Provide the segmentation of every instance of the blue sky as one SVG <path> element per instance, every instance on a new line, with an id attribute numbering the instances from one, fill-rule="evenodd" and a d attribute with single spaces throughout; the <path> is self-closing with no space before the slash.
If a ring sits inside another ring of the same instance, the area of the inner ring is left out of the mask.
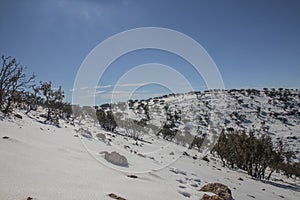
<path id="1" fill-rule="evenodd" d="M 0 54 L 15 56 L 22 64 L 28 67 L 28 72 L 34 72 L 38 75 L 37 80 L 47 81 L 51 79 L 55 86 L 62 85 L 69 101 L 77 71 L 85 58 L 93 48 L 110 36 L 129 29 L 143 27 L 162 27 L 172 29 L 183 33 L 194 39 L 204 47 L 216 64 L 222 76 L 226 88 L 251 88 L 274 87 L 300 88 L 300 1 L 294 0 L 227 0 L 222 1 L 218 0 L 165 0 L 161 1 L 127 0 L 90 0 L 85 1 L 75 0 L 71 1 L 63 0 L 54 1 L 50 0 L 0 0 Z M 139 52 L 133 52 L 118 59 L 106 73 L 105 78 L 98 84 L 103 86 L 99 92 L 109 92 L 109 85 L 112 85 L 127 71 L 134 66 L 149 63 L 161 63 L 173 67 L 188 78 L 196 90 L 205 88 L 205 84 L 194 72 L 189 63 L 169 53 L 155 50 L 147 50 Z M 143 87 L 139 93 L 150 91 L 153 95 L 170 92 L 165 88 L 152 87 Z M 105 102 L 104 96 L 98 96 L 97 102 Z"/>

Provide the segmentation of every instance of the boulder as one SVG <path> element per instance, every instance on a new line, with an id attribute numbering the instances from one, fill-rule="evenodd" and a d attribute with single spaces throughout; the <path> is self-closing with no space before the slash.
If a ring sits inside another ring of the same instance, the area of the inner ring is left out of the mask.
<path id="1" fill-rule="evenodd" d="M 219 200 L 233 200 L 232 196 L 231 191 L 226 185 L 219 183 L 210 183 L 208 184 L 207 184 L 200 189 L 200 191 L 209 192 L 216 194 L 219 198 Z M 216 198 L 215 196 L 214 198 Z"/>
<path id="2" fill-rule="evenodd" d="M 105 161 L 106 159 L 109 163 L 110 162 L 115 165 L 122 166 L 128 166 L 128 162 L 125 156 L 121 155 L 118 153 L 114 151 L 115 152 L 107 153 L 109 152 L 104 152 L 105 156 L 104 155 Z"/>

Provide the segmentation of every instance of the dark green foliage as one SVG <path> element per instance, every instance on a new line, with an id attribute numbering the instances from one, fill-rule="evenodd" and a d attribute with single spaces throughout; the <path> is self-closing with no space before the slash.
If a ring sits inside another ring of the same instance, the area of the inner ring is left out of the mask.
<path id="1" fill-rule="evenodd" d="M 115 120 L 112 112 L 110 111 L 105 111 L 101 109 L 100 109 L 96 111 L 96 115 L 100 125 L 102 125 L 100 126 L 106 130 L 110 131 L 114 131 L 116 129 L 117 125 L 116 121 Z"/>
<path id="2" fill-rule="evenodd" d="M 198 150 L 200 150 L 202 145 L 204 141 L 204 137 L 197 137 L 195 136 L 192 142 L 189 147 L 190 148 L 197 147 Z"/>
<path id="3" fill-rule="evenodd" d="M 219 138 L 217 143 L 211 152 L 213 152 L 218 154 L 224 166 L 227 166 L 232 168 L 237 167 L 246 171 L 249 175 L 259 179 L 270 179 L 272 173 L 276 170 L 280 170 L 284 171 L 287 176 L 295 175 L 299 176 L 299 163 L 290 164 L 287 158 L 291 158 L 291 153 L 283 152 L 282 141 L 278 146 L 276 150 L 274 146 L 270 137 L 265 135 L 256 138 L 253 132 L 248 133 L 247 135 L 244 131 L 225 134 L 225 131 L 222 131 Z M 268 176 L 265 174 L 268 167 L 271 171 Z"/>
<path id="4" fill-rule="evenodd" d="M 161 129 L 159 133 L 161 133 L 163 137 L 163 139 L 170 140 L 171 140 L 176 136 L 177 130 L 172 129 L 171 127 L 165 124 L 162 129 Z"/>
<path id="5" fill-rule="evenodd" d="M 178 123 L 180 122 L 181 118 L 181 110 L 171 109 L 169 105 L 165 105 L 164 108 L 164 109 L 166 113 L 167 120 L 165 124 L 164 124 L 162 129 L 160 130 L 158 134 L 162 134 L 163 138 L 167 140 L 173 140 L 178 132 Z"/>

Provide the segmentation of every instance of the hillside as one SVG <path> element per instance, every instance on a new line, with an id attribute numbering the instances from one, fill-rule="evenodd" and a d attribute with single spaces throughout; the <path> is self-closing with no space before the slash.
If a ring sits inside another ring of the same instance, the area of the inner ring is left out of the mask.
<path id="1" fill-rule="evenodd" d="M 288 179 L 278 174 L 274 174 L 274 178 L 266 183 L 252 179 L 242 171 L 232 170 L 222 167 L 219 161 L 209 155 L 209 162 L 201 159 L 204 155 L 195 150 L 191 150 L 159 138 L 152 138 L 151 143 L 139 142 L 131 138 L 105 131 L 88 118 L 80 123 L 76 120 L 74 126 L 67 121 L 61 120 L 59 127 L 44 123 L 39 115 L 45 111 L 39 110 L 27 115 L 21 111 L 17 111 L 23 119 L 13 117 L 1 118 L 0 125 L 1 132 L 0 147 L 0 198 L 9 200 L 22 199 L 46 200 L 55 199 L 113 199 L 107 195 L 112 193 L 124 199 L 134 200 L 141 199 L 200 199 L 204 193 L 198 190 L 207 183 L 216 182 L 223 183 L 231 189 L 233 198 L 238 199 L 300 199 L 299 179 Z M 128 159 L 128 165 L 124 167 L 115 165 L 107 161 L 100 152 L 117 151 Z"/>
<path id="2" fill-rule="evenodd" d="M 208 141 L 214 141 L 223 129 L 227 132 L 244 131 L 247 133 L 252 132 L 257 135 L 266 135 L 270 136 L 275 144 L 280 141 L 283 141 L 286 150 L 295 152 L 296 154 L 293 158 L 296 162 L 300 157 L 300 108 L 300 91 L 291 89 L 267 89 L 261 90 L 249 89 L 243 90 L 210 91 L 200 92 L 191 92 L 187 94 L 172 94 L 145 100 L 130 100 L 126 103 L 108 104 L 101 105 L 97 110 L 112 111 L 117 125 L 117 131 L 127 134 L 133 132 L 142 138 L 151 136 L 166 127 L 177 132 L 174 134 L 175 140 L 188 144 L 192 142 L 194 136 L 206 136 Z M 143 125 L 141 129 L 133 124 Z M 130 129 L 136 129 L 132 132 Z"/>

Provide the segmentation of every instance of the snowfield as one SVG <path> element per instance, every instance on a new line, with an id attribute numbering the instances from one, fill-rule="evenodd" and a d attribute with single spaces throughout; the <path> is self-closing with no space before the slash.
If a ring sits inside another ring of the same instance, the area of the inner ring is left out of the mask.
<path id="1" fill-rule="evenodd" d="M 66 200 L 87 199 L 91 200 L 102 199 L 114 199 L 107 195 L 113 193 L 114 195 L 130 200 L 148 200 L 200 199 L 206 193 L 199 191 L 201 187 L 208 183 L 218 182 L 227 185 L 231 190 L 234 200 L 270 199 L 268 200 L 285 199 L 292 200 L 300 199 L 300 181 L 295 179 L 288 179 L 278 174 L 273 174 L 273 180 L 267 183 L 251 179 L 245 172 L 232 170 L 222 167 L 218 160 L 209 155 L 209 162 L 202 160 L 203 155 L 199 154 L 196 150 L 191 150 L 158 138 L 148 138 L 152 143 L 141 142 L 137 143 L 130 138 L 106 132 L 91 122 L 85 121 L 75 127 L 61 120 L 61 128 L 40 122 L 37 117 L 39 113 L 32 113 L 33 118 L 19 112 L 24 119 L 10 118 L 1 118 L 0 123 L 0 199 L 7 200 L 17 200 L 27 199 L 46 200 L 61 199 Z M 118 166 L 108 162 L 100 152 L 110 152 L 115 151 L 127 158 L 128 162 L 128 167 Z M 99 138 L 95 135 L 102 133 L 106 137 Z M 89 134 L 85 134 L 79 128 L 84 128 Z"/>

